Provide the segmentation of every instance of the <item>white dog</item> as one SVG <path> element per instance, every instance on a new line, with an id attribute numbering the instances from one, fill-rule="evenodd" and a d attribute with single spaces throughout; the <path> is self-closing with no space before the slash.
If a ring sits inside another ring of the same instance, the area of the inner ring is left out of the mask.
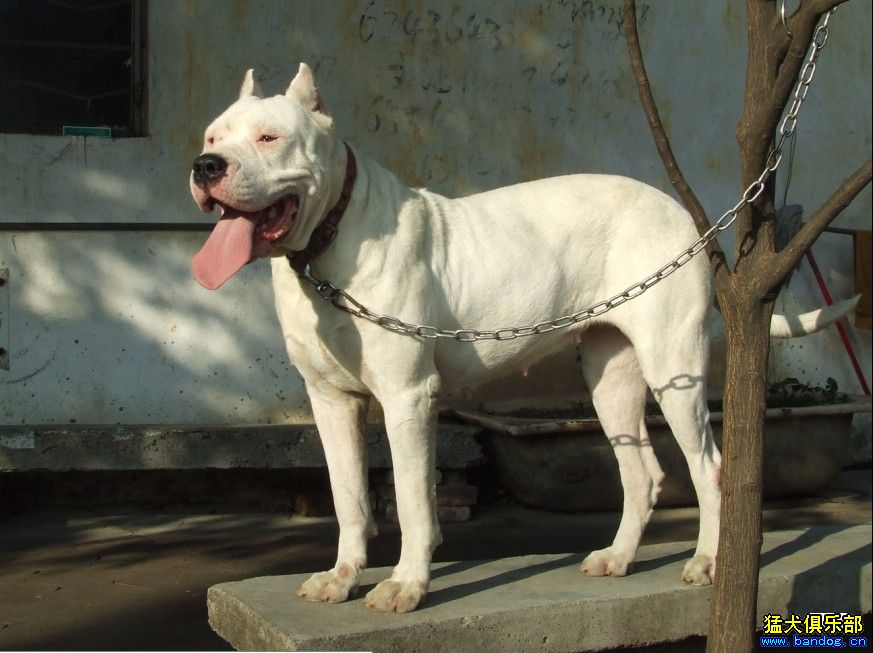
<path id="1" fill-rule="evenodd" d="M 617 456 L 624 490 L 623 516 L 612 546 L 588 555 L 580 569 L 589 576 L 626 575 L 653 509 L 663 474 L 650 446 L 643 418 L 647 388 L 652 390 L 687 460 L 701 510 L 698 548 L 681 575 L 687 583 L 709 584 L 713 576 L 719 528 L 719 455 L 709 427 L 706 394 L 708 339 L 706 324 L 712 302 L 709 265 L 702 255 L 644 294 L 603 315 L 563 329 L 529 337 L 466 343 L 396 333 L 336 309 L 299 273 L 310 260 L 313 274 L 343 289 L 370 309 L 411 323 L 447 329 L 483 329 L 534 324 L 573 312 L 609 297 L 651 274 L 696 240 L 697 233 L 687 212 L 672 198 L 640 182 L 618 176 L 574 175 L 520 184 L 456 200 L 421 189 L 407 188 L 394 175 L 340 141 L 322 104 L 311 70 L 303 63 L 285 94 L 262 99 L 248 70 L 238 100 L 207 128 L 203 153 L 195 162 L 190 185 L 195 199 L 205 213 L 219 205 L 222 215 L 209 239 L 193 261 L 194 276 L 205 288 L 216 289 L 249 261 L 271 256 L 277 310 L 290 358 L 304 378 L 325 452 L 340 531 L 336 566 L 307 580 L 297 593 L 309 601 L 341 602 L 356 590 L 367 559 L 366 542 L 376 532 L 368 498 L 364 421 L 370 396 L 382 405 L 392 454 L 403 548 L 393 574 L 368 593 L 365 604 L 379 611 L 413 611 L 428 591 L 432 553 L 441 540 L 435 505 L 435 437 L 438 405 L 454 392 L 526 366 L 573 341 L 580 342 L 583 369 L 598 416 Z M 797 334 L 781 320 L 782 335 Z"/>

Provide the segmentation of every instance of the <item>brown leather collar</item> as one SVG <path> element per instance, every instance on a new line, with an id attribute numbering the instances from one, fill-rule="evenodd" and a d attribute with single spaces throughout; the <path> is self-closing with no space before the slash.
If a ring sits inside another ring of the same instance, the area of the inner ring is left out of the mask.
<path id="1" fill-rule="evenodd" d="M 290 265 L 298 274 L 302 274 L 304 270 L 311 260 L 323 253 L 333 241 L 338 231 L 338 225 L 346 210 L 350 200 L 357 174 L 357 168 L 355 156 L 348 144 L 344 143 L 346 150 L 347 158 L 344 182 L 339 199 L 330 211 L 312 233 L 306 247 L 302 250 L 286 256 Z"/>

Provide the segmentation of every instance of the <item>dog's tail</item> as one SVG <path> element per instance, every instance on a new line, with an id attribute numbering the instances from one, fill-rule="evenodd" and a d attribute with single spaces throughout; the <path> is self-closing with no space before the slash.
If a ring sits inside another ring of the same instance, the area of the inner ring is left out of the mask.
<path id="1" fill-rule="evenodd" d="M 774 313 L 771 320 L 770 329 L 771 338 L 784 339 L 805 336 L 819 331 L 829 326 L 852 311 L 858 303 L 861 294 L 854 297 L 813 311 L 796 315 L 786 315 Z M 710 325 L 711 341 L 716 342 L 724 340 L 724 323 L 722 319 L 713 319 Z M 714 304 L 715 312 L 720 315 L 721 311 L 716 300 Z"/>
<path id="2" fill-rule="evenodd" d="M 775 338 L 790 338 L 808 335 L 821 330 L 832 324 L 853 310 L 862 295 L 856 295 L 855 297 L 809 312 L 797 315 L 789 316 L 774 313 L 770 325 L 770 337 Z"/>

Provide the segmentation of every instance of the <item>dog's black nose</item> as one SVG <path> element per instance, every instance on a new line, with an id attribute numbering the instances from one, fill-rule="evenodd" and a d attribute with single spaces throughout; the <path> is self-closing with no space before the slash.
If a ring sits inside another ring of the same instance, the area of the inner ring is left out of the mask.
<path id="1" fill-rule="evenodd" d="M 227 161 L 223 158 L 215 154 L 205 154 L 198 157 L 194 160 L 192 168 L 194 181 L 202 185 L 215 180 L 223 175 L 227 167 Z"/>

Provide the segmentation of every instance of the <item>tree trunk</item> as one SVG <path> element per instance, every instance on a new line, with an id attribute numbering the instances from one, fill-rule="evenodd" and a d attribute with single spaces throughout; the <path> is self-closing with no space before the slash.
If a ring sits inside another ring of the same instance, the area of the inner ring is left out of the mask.
<path id="1" fill-rule="evenodd" d="M 758 201 L 746 207 L 739 215 L 735 244 L 736 262 L 728 292 L 719 292 L 719 300 L 726 324 L 727 354 L 723 434 L 722 491 L 719 548 L 710 616 L 710 636 L 706 645 L 709 653 L 737 653 L 752 651 L 756 624 L 759 559 L 762 539 L 761 524 L 764 416 L 769 354 L 769 328 L 775 296 L 782 280 L 768 278 L 765 261 L 773 252 L 775 208 L 774 203 L 775 174 L 769 178 Z M 774 11 L 772 4 L 759 0 L 747 0 L 748 48 L 745 100 L 737 131 L 741 157 L 741 188 L 748 187 L 764 168 L 773 143 L 776 118 L 769 111 L 767 98 L 779 72 L 770 39 Z"/>
<path id="2" fill-rule="evenodd" d="M 726 267 L 724 253 L 716 241 L 706 247 L 712 263 L 718 300 L 726 323 L 727 360 L 724 414 L 720 543 L 710 612 L 708 652 L 741 653 L 752 650 L 756 626 L 758 575 L 761 540 L 761 520 L 764 419 L 769 350 L 769 328 L 776 295 L 784 279 L 823 230 L 871 180 L 873 169 L 869 160 L 857 169 L 809 220 L 781 252 L 774 252 L 775 218 L 774 194 L 775 173 L 768 178 L 759 197 L 737 214 L 735 246 L 736 260 L 734 270 Z M 741 189 L 749 189 L 767 165 L 779 122 L 803 67 L 820 17 L 847 0 L 810 0 L 799 5 L 783 26 L 773 0 L 747 0 L 748 52 L 744 107 L 736 132 L 741 154 Z M 624 0 L 623 16 L 631 66 L 652 135 L 668 176 L 702 236 L 710 227 L 710 221 L 679 168 L 658 111 L 645 68 L 637 29 L 635 0 Z"/>
<path id="3" fill-rule="evenodd" d="M 744 294 L 730 298 L 728 306 L 721 305 L 726 324 L 727 347 L 727 368 L 724 401 L 725 410 L 723 439 L 721 487 L 723 495 L 719 538 L 720 542 L 710 615 L 710 633 L 718 633 L 717 637 L 710 636 L 707 643 L 707 653 L 734 653 L 753 650 L 758 580 L 758 563 L 762 539 L 761 526 L 763 448 L 763 426 L 769 350 L 769 325 L 772 313 L 772 302 L 765 303 Z"/>

